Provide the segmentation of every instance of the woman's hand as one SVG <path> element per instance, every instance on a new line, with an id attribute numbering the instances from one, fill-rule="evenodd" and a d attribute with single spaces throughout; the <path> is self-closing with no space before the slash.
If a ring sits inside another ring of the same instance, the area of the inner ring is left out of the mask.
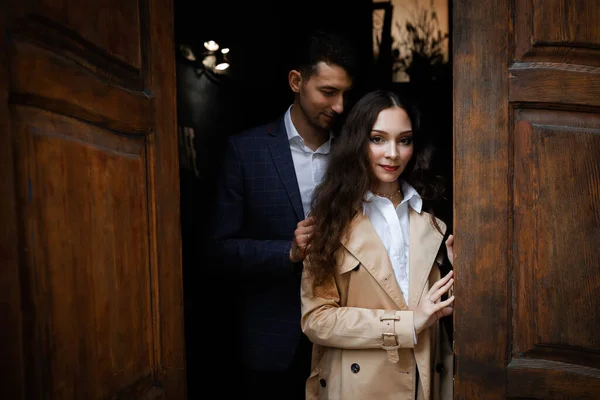
<path id="1" fill-rule="evenodd" d="M 430 289 L 425 297 L 414 311 L 414 327 L 417 335 L 422 331 L 428 328 L 435 322 L 441 318 L 452 314 L 453 310 L 452 304 L 455 300 L 453 295 L 444 301 L 440 301 L 443 294 L 449 291 L 454 282 L 452 269 L 448 274 L 436 282 Z"/>
<path id="2" fill-rule="evenodd" d="M 454 238 L 452 234 L 451 233 L 445 243 L 446 245 L 447 252 L 449 261 L 453 268 L 454 264 L 454 260 L 455 256 L 453 248 L 453 244 Z"/>

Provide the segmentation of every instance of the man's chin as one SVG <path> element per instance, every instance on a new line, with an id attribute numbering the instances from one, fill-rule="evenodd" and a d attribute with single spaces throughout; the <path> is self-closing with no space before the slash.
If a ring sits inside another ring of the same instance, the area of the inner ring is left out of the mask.
<path id="1" fill-rule="evenodd" d="M 332 123 L 328 123 L 321 121 L 319 121 L 319 123 L 312 125 L 316 128 L 325 132 L 329 132 L 332 129 L 333 125 Z"/>
<path id="2" fill-rule="evenodd" d="M 328 131 L 332 129 L 335 123 L 335 119 L 331 119 L 329 120 L 323 121 L 320 125 L 323 130 L 327 130 Z"/>

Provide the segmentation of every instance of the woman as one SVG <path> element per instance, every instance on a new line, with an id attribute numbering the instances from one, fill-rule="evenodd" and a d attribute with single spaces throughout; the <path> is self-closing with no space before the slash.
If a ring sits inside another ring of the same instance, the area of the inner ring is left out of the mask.
<path id="1" fill-rule="evenodd" d="M 375 91 L 366 95 L 352 108 L 336 142 L 324 180 L 316 190 L 311 214 L 316 222 L 309 241 L 302 282 L 302 330 L 313 343 L 312 371 L 307 383 L 306 399 L 425 399 L 452 398 L 452 362 L 440 363 L 442 356 L 451 357 L 444 329 L 438 322 L 440 317 L 451 315 L 454 296 L 443 298 L 453 285 L 452 271 L 441 279 L 439 266 L 444 257 L 441 251 L 446 225 L 422 209 L 423 204 L 436 199 L 440 194 L 439 185 L 425 178 L 431 154 L 425 144 L 419 128 L 418 114 L 391 91 Z M 446 242 L 449 260 L 453 264 L 452 235 Z M 441 375 L 449 376 L 449 383 L 442 389 Z"/>

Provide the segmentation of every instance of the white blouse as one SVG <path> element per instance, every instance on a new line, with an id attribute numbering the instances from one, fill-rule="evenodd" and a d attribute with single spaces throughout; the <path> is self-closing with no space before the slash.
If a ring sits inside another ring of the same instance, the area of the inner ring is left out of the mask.
<path id="1" fill-rule="evenodd" d="M 414 187 L 403 181 L 401 186 L 403 195 L 403 200 L 395 209 L 390 199 L 375 195 L 370 191 L 366 192 L 365 201 L 363 204 L 363 212 L 370 220 L 386 249 L 393 268 L 396 279 L 408 305 L 409 287 L 409 206 L 419 213 L 422 211 L 422 199 Z"/>

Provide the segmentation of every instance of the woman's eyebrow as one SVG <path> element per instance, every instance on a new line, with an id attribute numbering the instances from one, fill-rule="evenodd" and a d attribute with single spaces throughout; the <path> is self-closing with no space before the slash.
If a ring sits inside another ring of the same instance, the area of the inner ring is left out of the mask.
<path id="1" fill-rule="evenodd" d="M 387 131 L 383 130 L 376 129 L 372 129 L 371 132 L 373 132 L 389 134 Z M 398 134 L 412 134 L 413 132 L 412 130 L 409 130 L 401 132 Z"/>

